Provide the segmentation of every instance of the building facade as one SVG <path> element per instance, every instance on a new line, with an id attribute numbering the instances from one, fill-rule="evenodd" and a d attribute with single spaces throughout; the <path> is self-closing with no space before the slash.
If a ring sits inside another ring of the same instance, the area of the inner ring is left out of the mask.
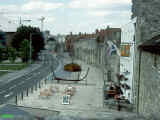
<path id="1" fill-rule="evenodd" d="M 160 27 L 159 28 L 160 23 L 159 19 L 160 19 L 159 13 L 160 9 L 159 4 L 160 6 L 160 1 L 158 0 L 150 0 L 146 1 L 142 0 L 132 0 L 133 4 L 132 9 L 132 17 L 137 17 L 136 28 L 135 40 L 136 40 L 135 50 L 135 54 L 134 75 L 134 85 L 136 90 L 135 93 L 135 100 L 136 110 L 137 112 L 146 114 L 156 112 L 160 112 L 159 95 L 160 90 L 159 88 L 160 82 L 159 84 L 160 77 L 159 72 L 159 68 L 154 65 L 159 66 L 159 57 L 158 53 L 159 49 L 153 49 L 155 48 L 159 48 L 159 44 L 158 39 L 159 39 Z"/>
<path id="2" fill-rule="evenodd" d="M 120 64 L 119 65 L 120 57 L 116 54 L 110 54 L 112 50 L 112 44 L 110 47 L 107 42 L 108 41 L 110 41 L 110 43 L 114 44 L 119 47 L 121 36 L 121 29 L 119 28 L 108 28 L 104 30 L 96 30 L 94 34 L 86 34 L 79 33 L 79 35 L 73 35 L 72 33 L 66 37 L 66 47 L 67 47 L 69 51 L 74 51 L 75 58 L 80 59 L 86 62 L 86 63 L 101 67 L 103 69 L 104 75 L 104 79 L 107 81 L 112 81 L 110 80 L 117 82 L 116 74 L 119 72 L 119 68 Z M 110 74 L 108 78 L 107 73 L 109 73 Z"/>
<path id="3" fill-rule="evenodd" d="M 81 32 L 77 35 L 72 34 L 72 31 L 69 36 L 68 34 L 65 39 L 66 48 L 69 50 L 70 49 L 72 49 L 72 42 L 79 41 L 79 40 L 83 41 L 84 40 L 91 39 L 99 37 L 99 39 L 97 39 L 97 42 L 102 43 L 104 43 L 106 39 L 107 40 L 116 40 L 117 45 L 120 45 L 121 35 L 121 29 L 119 28 L 110 28 L 109 26 L 105 29 L 99 29 L 101 30 L 96 29 L 95 33 L 88 34 L 86 33 L 81 33 Z"/>
<path id="4" fill-rule="evenodd" d="M 134 81 L 134 76 L 133 72 L 134 67 L 133 64 L 134 66 L 135 54 L 134 50 L 135 48 L 135 30 L 136 18 L 132 20 L 121 28 L 122 29 L 121 40 L 121 48 L 120 65 L 120 74 L 125 76 L 125 78 L 129 79 L 126 81 L 122 81 L 130 87 L 130 89 L 123 89 L 124 96 L 132 103 L 133 103 L 134 99 L 134 93 L 133 95 L 134 89 L 134 85 L 133 87 L 134 82 L 133 79 Z"/>
<path id="5" fill-rule="evenodd" d="M 160 101 L 160 96 L 159 91 L 160 93 L 160 86 L 159 88 L 160 82 L 160 35 L 153 37 L 152 39 L 144 42 L 138 47 L 139 49 L 140 54 L 139 59 L 139 76 L 137 81 L 139 86 L 138 89 L 138 95 L 137 106 L 138 112 L 143 113 L 147 113 L 145 114 L 151 113 L 160 112 L 160 106 L 159 99 Z"/>

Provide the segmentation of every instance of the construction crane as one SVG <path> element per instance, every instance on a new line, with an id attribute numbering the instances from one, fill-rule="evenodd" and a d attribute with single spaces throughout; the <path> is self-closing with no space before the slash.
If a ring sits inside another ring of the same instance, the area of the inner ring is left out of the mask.
<path id="1" fill-rule="evenodd" d="M 43 28 L 45 17 L 42 16 L 39 20 L 41 21 L 41 30 L 43 33 Z"/>

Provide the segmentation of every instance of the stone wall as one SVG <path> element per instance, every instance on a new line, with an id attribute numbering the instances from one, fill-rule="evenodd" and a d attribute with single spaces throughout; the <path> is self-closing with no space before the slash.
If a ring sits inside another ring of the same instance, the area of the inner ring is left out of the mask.
<path id="1" fill-rule="evenodd" d="M 134 71 L 134 97 L 135 95 L 134 104 L 135 102 L 137 112 L 141 112 L 145 113 L 155 111 L 160 109 L 156 108 L 159 106 L 159 103 L 157 103 L 157 99 L 159 99 L 157 95 L 157 92 L 160 92 L 159 90 L 160 89 L 155 86 L 154 82 L 158 84 L 158 79 L 154 79 L 157 74 L 151 69 L 152 65 L 151 65 L 153 61 L 151 60 L 153 59 L 151 54 L 149 53 L 143 52 L 141 57 L 139 48 L 138 47 L 141 43 L 147 40 L 149 40 L 153 37 L 159 34 L 160 34 L 160 11 L 160 0 L 132 0 L 132 18 L 137 17 L 136 30 L 135 39 L 136 43 L 135 50 Z"/>
<path id="2" fill-rule="evenodd" d="M 159 103 L 160 97 L 160 79 L 160 70 L 154 67 L 154 59 L 155 55 L 147 52 L 142 52 L 141 57 L 140 74 L 140 78 L 139 99 L 139 112 L 147 113 L 151 113 L 160 112 L 160 101 Z M 157 61 L 160 61 L 160 57 L 158 54 L 157 57 Z"/>
<path id="3" fill-rule="evenodd" d="M 139 66 L 140 62 L 139 64 L 140 58 L 140 52 L 138 48 L 138 47 L 141 42 L 141 38 L 142 40 L 141 36 L 141 34 L 142 36 L 140 27 L 141 25 L 141 19 L 137 19 L 136 25 L 135 28 L 136 29 L 135 32 L 135 41 L 136 39 L 135 43 L 136 41 L 135 48 L 135 52 L 134 50 L 135 55 L 134 58 L 133 73 L 134 78 L 133 79 L 133 97 L 134 95 L 133 103 L 135 104 L 136 110 L 137 112 L 138 110 L 138 105 L 137 107 L 138 99 L 138 94 L 139 82 L 138 84 L 139 76 Z"/>
<path id="4" fill-rule="evenodd" d="M 147 40 L 149 40 L 151 37 L 156 35 L 156 34 L 160 32 L 160 19 L 159 21 L 160 17 L 160 6 L 159 8 L 160 4 L 160 0 L 132 0 L 133 4 L 132 9 L 132 17 L 140 17 L 142 19 L 143 23 L 142 25 L 141 23 L 142 35 L 142 39 L 141 39 L 142 41 Z"/>

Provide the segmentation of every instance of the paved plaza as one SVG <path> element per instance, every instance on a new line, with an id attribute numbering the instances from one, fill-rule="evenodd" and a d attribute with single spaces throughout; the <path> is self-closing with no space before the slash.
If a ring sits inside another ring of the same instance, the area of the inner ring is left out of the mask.
<path id="1" fill-rule="evenodd" d="M 45 109 L 64 111 L 70 111 L 68 110 L 75 111 L 81 111 L 90 110 L 94 111 L 95 110 L 102 109 L 103 107 L 103 78 L 102 71 L 99 69 L 95 67 L 88 65 L 81 61 L 77 60 L 75 60 L 77 63 L 81 65 L 83 70 L 82 73 L 82 77 L 85 72 L 89 66 L 90 70 L 86 79 L 87 79 L 87 85 L 85 84 L 86 82 L 85 80 L 80 82 L 76 84 L 77 83 L 55 83 L 49 82 L 45 85 L 44 85 L 39 89 L 32 94 L 28 94 L 30 95 L 28 97 L 24 97 L 23 102 L 21 99 L 18 103 L 18 105 L 26 106 L 30 107 L 47 108 Z M 71 87 L 75 87 L 76 89 L 76 90 L 75 94 L 71 97 L 69 105 L 63 105 L 62 102 L 62 97 L 64 94 L 64 89 L 69 86 Z M 53 88 L 56 87 L 60 90 L 53 92 L 53 95 L 48 97 L 49 98 L 43 98 L 38 95 L 40 95 L 40 91 L 43 91 L 44 89 L 48 89 L 52 86 Z"/>

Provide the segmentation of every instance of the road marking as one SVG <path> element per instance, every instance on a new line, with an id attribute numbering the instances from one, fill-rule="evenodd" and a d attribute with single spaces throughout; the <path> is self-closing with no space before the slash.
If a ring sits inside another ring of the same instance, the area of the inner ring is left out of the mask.
<path id="1" fill-rule="evenodd" d="M 20 85 L 22 84 L 26 81 L 22 81 L 22 82 L 17 85 Z"/>
<path id="2" fill-rule="evenodd" d="M 15 85 L 9 88 L 10 89 L 15 88 L 17 86 Z"/>
<path id="3" fill-rule="evenodd" d="M 12 92 L 4 96 L 6 98 L 12 95 Z"/>
<path id="4" fill-rule="evenodd" d="M 28 80 L 32 78 L 33 77 L 29 77 L 25 80 Z"/>

